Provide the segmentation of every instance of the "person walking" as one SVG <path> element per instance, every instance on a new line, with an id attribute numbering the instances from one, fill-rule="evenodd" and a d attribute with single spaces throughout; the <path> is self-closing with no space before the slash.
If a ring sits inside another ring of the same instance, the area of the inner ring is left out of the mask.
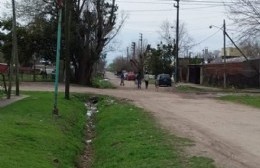
<path id="1" fill-rule="evenodd" d="M 121 79 L 120 86 L 124 86 L 124 74 L 122 70 L 120 77 Z"/>
<path id="2" fill-rule="evenodd" d="M 137 85 L 138 89 L 141 89 L 141 81 L 142 79 L 141 72 L 138 72 L 136 79 L 137 79 Z"/>
<path id="3" fill-rule="evenodd" d="M 144 76 L 145 84 L 146 89 L 148 89 L 149 79 L 149 75 L 147 71 L 146 71 Z"/>

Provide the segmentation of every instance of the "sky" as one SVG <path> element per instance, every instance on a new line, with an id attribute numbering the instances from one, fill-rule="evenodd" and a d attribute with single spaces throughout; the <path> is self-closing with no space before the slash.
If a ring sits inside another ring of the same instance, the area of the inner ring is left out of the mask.
<path id="1" fill-rule="evenodd" d="M 173 0 L 115 0 L 119 7 L 118 18 L 124 13 L 128 16 L 121 30 L 115 39 L 113 45 L 115 46 L 116 50 L 107 53 L 107 60 L 110 64 L 114 58 L 120 56 L 126 56 L 127 47 L 130 47 L 132 42 L 139 42 L 140 34 L 142 32 L 145 43 L 150 44 L 154 47 L 161 41 L 159 33 L 161 24 L 166 20 L 175 25 L 176 15 L 176 9 L 173 5 L 177 2 Z M 189 51 L 195 54 L 206 48 L 210 51 L 221 50 L 223 43 L 223 33 L 218 27 L 223 27 L 223 19 L 226 19 L 227 29 L 228 32 L 232 37 L 234 32 L 228 29 L 232 26 L 232 22 L 228 19 L 226 9 L 223 3 L 223 0 L 180 0 L 180 22 L 184 23 L 188 33 L 194 40 L 195 46 Z M 0 0 L 0 14 L 7 9 L 3 7 L 6 0 Z M 211 30 L 209 27 L 210 25 L 216 25 Z M 226 4 L 229 0 L 225 0 Z"/>
<path id="2" fill-rule="evenodd" d="M 170 23 L 175 24 L 176 16 L 176 9 L 173 5 L 177 2 L 173 0 L 117 0 L 117 5 L 118 3 L 120 13 L 127 13 L 128 17 L 125 24 L 115 40 L 120 42 L 117 52 L 110 52 L 108 55 L 108 62 L 112 61 L 116 56 L 126 55 L 127 46 L 131 47 L 131 42 L 137 42 L 140 37 L 140 33 L 142 33 L 145 40 L 154 47 L 161 41 L 159 33 L 160 27 L 164 21 L 168 20 Z M 215 27 L 223 27 L 223 19 L 226 19 L 227 30 L 232 21 L 228 20 L 226 9 L 222 0 L 180 0 L 180 22 L 184 23 L 188 33 L 193 38 L 196 45 L 192 48 L 191 52 L 194 53 L 202 52 L 203 49 L 207 48 L 211 51 L 217 50 L 221 50 L 223 43 L 223 31 Z M 209 27 L 210 25 L 215 25 L 211 30 Z M 232 36 L 233 32 L 228 33 Z M 224 1 L 228 3 L 228 0 Z"/>

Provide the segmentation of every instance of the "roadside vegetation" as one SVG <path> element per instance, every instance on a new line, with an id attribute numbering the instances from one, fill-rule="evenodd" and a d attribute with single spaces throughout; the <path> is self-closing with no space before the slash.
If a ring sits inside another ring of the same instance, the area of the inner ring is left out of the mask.
<path id="1" fill-rule="evenodd" d="M 58 100 L 58 106 L 61 116 L 56 119 L 52 117 L 52 99 L 53 95 L 49 92 L 25 92 L 29 97 L 5 107 L 1 108 L 0 119 L 0 147 L 0 167 L 17 168 L 15 167 L 23 168 L 32 167 L 36 168 L 45 167 L 77 167 L 82 164 L 79 162 L 85 146 L 85 133 L 86 110 L 84 105 L 85 101 L 89 95 L 78 94 L 71 96 L 71 100 L 66 100 L 60 96 Z M 149 113 L 128 103 L 126 100 L 117 100 L 109 97 L 101 96 L 98 103 L 98 113 L 96 113 L 94 121 L 95 128 L 94 133 L 95 136 L 91 143 L 93 151 L 91 155 L 92 168 L 136 167 L 150 168 L 163 167 L 194 168 L 215 168 L 213 160 L 207 158 L 194 156 L 189 156 L 184 152 L 185 148 L 194 145 L 192 141 L 169 134 L 164 130 L 159 127 Z"/>
<path id="2" fill-rule="evenodd" d="M 84 141 L 85 111 L 84 103 L 75 97 L 68 101 L 59 96 L 58 103 L 58 107 L 61 115 L 62 116 L 55 120 L 52 116 L 52 111 L 53 95 L 48 92 L 27 92 L 28 98 L 22 100 L 0 109 L 0 151 L 1 155 L 0 160 L 0 167 L 17 168 L 26 168 L 31 167 L 38 168 L 47 167 L 45 168 L 60 167 L 64 168 L 69 167 L 74 167 L 76 163 L 77 157 L 83 149 L 84 146 L 83 139 Z"/>
<path id="3" fill-rule="evenodd" d="M 112 89 L 116 88 L 109 80 L 102 78 L 104 77 L 98 76 L 96 78 L 95 76 L 92 80 L 92 86 L 96 88 L 107 89 Z"/>
<path id="4" fill-rule="evenodd" d="M 5 94 L 4 89 L 0 84 L 0 101 L 4 96 Z"/>
<path id="5" fill-rule="evenodd" d="M 189 92 L 206 92 L 207 90 L 206 89 L 198 88 L 190 86 L 181 85 L 176 87 L 177 91 L 182 92 L 188 93 Z"/>
<path id="6" fill-rule="evenodd" d="M 159 127 L 151 116 L 146 112 L 141 109 L 129 104 L 124 100 L 118 101 L 104 96 L 100 101 L 98 107 L 99 111 L 96 116 L 96 130 L 95 134 L 96 136 L 93 142 L 94 155 L 93 158 L 93 168 L 103 168 L 126 167 L 154 168 L 159 167 L 197 168 L 214 168 L 213 160 L 202 157 L 190 157 L 185 154 L 184 149 L 194 144 L 192 141 L 172 135 L 170 135 Z"/>
<path id="7" fill-rule="evenodd" d="M 53 82 L 54 80 L 51 75 L 47 75 L 45 78 L 43 75 L 38 74 L 36 75 L 35 76 L 35 81 L 38 82 Z M 33 80 L 33 74 L 20 74 L 20 81 L 25 82 L 33 82 L 34 78 Z"/>
<path id="8" fill-rule="evenodd" d="M 238 95 L 227 95 L 229 96 L 224 96 L 220 98 L 222 100 L 229 101 L 242 104 L 248 105 L 253 107 L 260 108 L 260 96 L 242 95 L 244 96 Z"/>

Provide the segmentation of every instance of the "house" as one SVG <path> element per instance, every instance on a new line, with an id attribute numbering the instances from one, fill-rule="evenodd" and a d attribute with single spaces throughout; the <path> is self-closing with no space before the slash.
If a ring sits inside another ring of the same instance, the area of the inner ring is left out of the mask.
<path id="1" fill-rule="evenodd" d="M 226 57 L 229 58 L 239 57 L 243 56 L 239 51 L 237 48 L 231 47 L 226 47 Z M 224 49 L 222 48 L 221 52 L 221 56 L 224 56 Z M 246 55 L 248 54 L 244 51 L 241 51 Z"/>

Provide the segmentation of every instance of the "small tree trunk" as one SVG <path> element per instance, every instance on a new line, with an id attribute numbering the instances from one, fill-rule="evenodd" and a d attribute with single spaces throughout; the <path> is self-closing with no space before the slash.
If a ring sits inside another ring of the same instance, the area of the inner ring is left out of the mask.
<path id="1" fill-rule="evenodd" d="M 71 72 L 70 65 L 70 33 L 71 15 L 71 0 L 66 0 L 65 2 L 66 4 L 65 8 L 66 7 L 65 26 L 65 62 L 65 81 L 65 99 L 70 99 L 70 70 Z"/>

